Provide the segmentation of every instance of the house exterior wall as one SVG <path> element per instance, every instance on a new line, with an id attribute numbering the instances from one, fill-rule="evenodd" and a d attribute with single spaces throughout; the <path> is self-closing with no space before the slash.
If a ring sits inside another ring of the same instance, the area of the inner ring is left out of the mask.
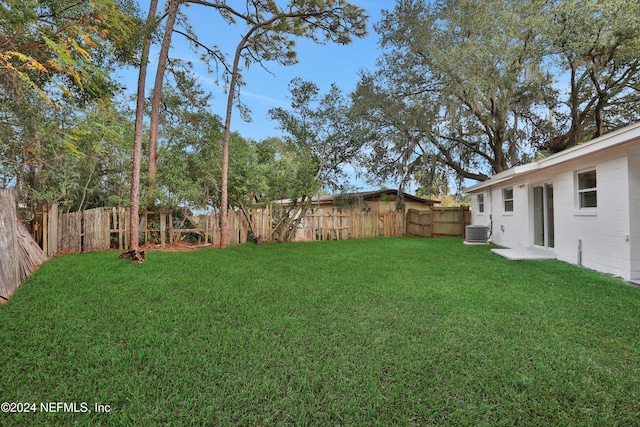
<path id="1" fill-rule="evenodd" d="M 516 247 L 532 247 L 533 225 L 529 221 L 528 209 L 531 202 L 529 194 L 531 190 L 529 181 L 518 180 L 511 182 L 507 182 L 483 191 L 485 204 L 484 213 L 479 212 L 477 204 L 477 193 L 472 199 L 472 225 L 485 225 L 491 227 L 491 236 L 490 241 L 495 244 L 511 248 Z M 503 194 L 503 189 L 513 189 L 513 212 L 505 211 L 505 206 Z"/>
<path id="2" fill-rule="evenodd" d="M 630 246 L 626 238 L 629 233 L 629 191 L 628 164 L 625 150 L 616 149 L 611 152 L 573 162 L 565 166 L 563 172 L 557 174 L 554 179 L 555 239 L 555 251 L 558 259 L 574 264 L 578 264 L 588 268 L 629 279 L 630 273 Z M 577 172 L 596 169 L 597 189 L 597 208 L 584 210 L 579 209 L 577 194 Z"/>
<path id="3" fill-rule="evenodd" d="M 491 226 L 492 216 L 492 211 L 491 196 L 492 192 L 490 189 L 482 190 L 472 194 L 470 210 L 471 212 L 471 224 L 476 225 L 480 225 Z M 479 194 L 483 196 L 484 212 L 479 212 L 479 203 L 478 198 Z"/>
<path id="4" fill-rule="evenodd" d="M 533 199 L 533 187 L 552 182 L 554 195 L 554 227 L 555 235 L 554 250 L 558 259 L 567 262 L 621 277 L 626 280 L 640 278 L 640 185 L 640 146 L 632 149 L 621 146 L 595 154 L 531 172 L 473 192 L 472 203 L 472 224 L 490 225 L 490 214 L 493 219 L 492 243 L 510 248 L 534 246 Z M 596 169 L 597 191 L 597 208 L 584 210 L 579 209 L 577 190 L 577 172 Z M 504 212 L 503 188 L 513 188 L 513 213 Z M 485 213 L 478 212 L 477 194 L 484 194 Z"/>
<path id="5" fill-rule="evenodd" d="M 629 182 L 630 224 L 630 232 L 629 236 L 630 250 L 631 279 L 640 280 L 640 146 L 629 150 L 628 157 Z"/>
<path id="6" fill-rule="evenodd" d="M 366 201 L 366 205 L 370 210 L 372 212 L 385 213 L 383 212 L 395 211 L 395 200 L 377 200 L 375 201 Z"/>
<path id="7" fill-rule="evenodd" d="M 371 212 L 385 213 L 386 212 L 392 212 L 396 211 L 396 200 L 379 200 L 381 199 L 373 201 L 371 200 L 366 201 L 367 206 Z M 430 203 L 426 203 L 415 201 L 405 199 L 405 211 L 409 209 L 424 210 L 430 210 L 432 205 Z"/>
<path id="8" fill-rule="evenodd" d="M 524 182 L 520 181 L 515 183 L 508 183 L 504 185 L 493 188 L 485 193 L 485 214 L 478 213 L 477 216 L 480 221 L 476 222 L 475 217 L 472 224 L 488 225 L 492 227 L 492 232 L 491 241 L 501 246 L 509 247 L 530 246 L 529 241 L 529 234 L 526 222 L 526 218 L 520 214 L 528 209 L 528 200 L 527 193 L 528 185 Z M 509 212 L 505 211 L 504 206 L 503 189 L 513 189 L 513 211 Z M 474 216 L 477 209 L 474 209 Z"/>

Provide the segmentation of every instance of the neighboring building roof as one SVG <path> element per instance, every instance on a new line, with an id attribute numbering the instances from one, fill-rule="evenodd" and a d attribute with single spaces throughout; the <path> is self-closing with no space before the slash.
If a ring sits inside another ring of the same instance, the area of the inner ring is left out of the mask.
<path id="1" fill-rule="evenodd" d="M 316 195 L 312 197 L 312 204 L 329 204 L 334 202 L 336 198 L 345 200 L 361 198 L 365 201 L 370 201 L 375 200 L 381 196 L 392 196 L 397 195 L 397 190 L 389 189 L 391 190 L 385 190 L 349 193 L 334 195 Z M 403 192 L 405 200 L 413 201 L 431 205 L 442 202 L 437 200 L 425 199 Z M 283 199 L 281 200 L 274 201 L 275 204 L 286 205 L 293 203 L 291 199 Z"/>
<path id="2" fill-rule="evenodd" d="M 511 168 L 495 175 L 490 179 L 468 187 L 464 188 L 462 192 L 474 192 L 527 174 L 593 154 L 605 150 L 638 140 L 640 140 L 640 122 L 638 122 L 609 133 L 597 138 L 528 164 Z"/>

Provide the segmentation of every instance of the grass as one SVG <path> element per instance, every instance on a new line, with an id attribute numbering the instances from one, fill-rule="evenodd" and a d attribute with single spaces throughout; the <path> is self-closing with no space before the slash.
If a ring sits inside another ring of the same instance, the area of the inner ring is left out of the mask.
<path id="1" fill-rule="evenodd" d="M 56 257 L 38 270 L 0 310 L 0 401 L 37 403 L 38 413 L 0 415 L 0 423 L 9 425 L 371 425 L 639 425 L 640 416 L 640 290 L 610 277 L 555 261 L 511 262 L 492 254 L 487 246 L 464 246 L 459 239 L 374 239 L 336 242 L 255 245 L 177 253 L 151 253 L 142 266 L 119 260 L 114 252 Z M 39 402 L 87 402 L 90 413 L 42 413 Z M 94 404 L 110 405 L 109 413 L 95 413 Z"/>

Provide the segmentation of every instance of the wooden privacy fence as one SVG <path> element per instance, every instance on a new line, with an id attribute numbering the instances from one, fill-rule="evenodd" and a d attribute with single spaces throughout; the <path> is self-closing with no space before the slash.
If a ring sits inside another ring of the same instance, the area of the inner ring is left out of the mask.
<path id="1" fill-rule="evenodd" d="M 13 292 L 36 267 L 46 261 L 47 257 L 18 219 L 14 190 L 1 189 L 0 194 L 0 298 L 6 301 Z"/>
<path id="2" fill-rule="evenodd" d="M 375 237 L 393 237 L 410 236 L 429 237 L 452 236 L 464 237 L 465 226 L 470 222 L 469 208 L 436 208 L 425 211 L 409 210 L 406 215 L 400 212 L 388 212 L 308 213 L 300 222 L 294 234 L 293 241 L 310 241 L 356 239 Z M 55 204 L 40 212 L 39 241 L 47 254 L 52 255 L 58 252 L 74 253 L 114 249 L 125 250 L 129 245 L 130 218 L 128 209 L 120 208 L 106 209 L 102 208 L 70 213 L 61 213 Z M 157 211 L 145 211 L 140 213 L 139 226 L 139 236 L 141 245 L 172 245 L 183 240 L 193 243 L 220 245 L 220 216 L 218 212 L 203 214 L 194 214 L 187 209 Z M 246 244 L 252 229 L 254 236 L 273 240 L 272 230 L 277 222 L 271 209 L 251 210 L 248 218 L 240 211 L 229 211 L 229 245 Z"/>
<path id="3" fill-rule="evenodd" d="M 130 209 L 118 208 L 100 208 L 68 213 L 60 213 L 57 204 L 42 208 L 39 212 L 34 232 L 39 243 L 49 256 L 59 253 L 74 253 L 98 251 L 113 249 L 125 250 L 129 246 L 130 216 Z M 187 209 L 155 212 L 150 210 L 141 212 L 139 218 L 139 237 L 141 245 L 152 244 L 173 244 L 188 236 L 199 243 L 219 245 L 220 235 L 219 214 L 194 215 Z M 229 245 L 236 245 L 246 243 L 249 229 L 248 223 L 241 212 L 229 211 Z M 264 215 L 259 214 L 254 223 L 257 230 L 265 227 Z"/>
<path id="4" fill-rule="evenodd" d="M 422 237 L 461 237 L 465 238 L 466 225 L 469 225 L 471 221 L 471 213 L 468 207 L 434 207 L 430 210 L 422 211 L 411 209 L 407 210 L 407 236 Z"/>
<path id="5" fill-rule="evenodd" d="M 75 253 L 107 250 L 111 247 L 110 211 L 102 208 L 66 213 L 60 213 L 58 206 L 54 204 L 40 209 L 34 229 L 35 236 L 44 251 L 49 257 L 57 253 Z"/>
<path id="6" fill-rule="evenodd" d="M 383 213 L 369 212 L 351 212 L 347 213 L 308 213 L 297 228 L 293 241 L 311 241 L 356 239 L 376 237 L 400 237 L 405 235 L 405 224 L 404 215 L 400 212 L 387 212 Z"/>

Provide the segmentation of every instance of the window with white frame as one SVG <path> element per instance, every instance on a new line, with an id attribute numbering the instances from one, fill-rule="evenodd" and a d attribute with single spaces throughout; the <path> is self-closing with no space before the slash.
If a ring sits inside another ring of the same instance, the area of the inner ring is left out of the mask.
<path id="1" fill-rule="evenodd" d="M 596 169 L 577 173 L 577 182 L 578 204 L 579 209 L 589 209 L 597 207 L 597 190 Z"/>
<path id="2" fill-rule="evenodd" d="M 504 212 L 514 212 L 513 188 L 511 187 L 503 189 L 503 202 Z"/>
<path id="3" fill-rule="evenodd" d="M 484 201 L 484 194 L 478 194 L 477 197 L 478 214 L 479 213 L 484 213 L 485 208 Z"/>

